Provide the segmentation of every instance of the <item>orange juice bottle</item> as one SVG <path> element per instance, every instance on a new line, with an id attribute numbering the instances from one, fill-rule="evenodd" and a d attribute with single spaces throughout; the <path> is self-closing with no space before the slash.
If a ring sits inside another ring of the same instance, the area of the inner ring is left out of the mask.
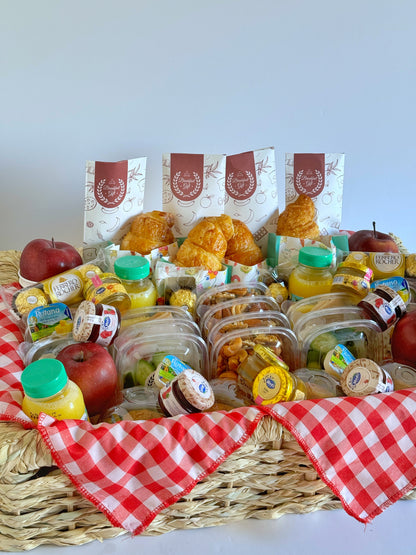
<path id="1" fill-rule="evenodd" d="M 329 293 L 331 289 L 333 277 L 330 268 L 332 260 L 332 254 L 329 250 L 313 246 L 308 246 L 300 249 L 298 259 L 299 263 L 290 274 L 288 287 L 290 299 L 296 301 L 306 297 Z"/>
<path id="2" fill-rule="evenodd" d="M 28 365 L 23 372 L 21 378 L 24 394 L 22 405 L 22 409 L 37 425 L 39 416 L 41 412 L 49 415 L 59 420 L 68 419 L 78 419 L 87 420 L 88 418 L 82 393 L 79 387 L 73 382 L 69 380 L 64 366 L 59 360 L 46 358 L 35 361 Z"/>

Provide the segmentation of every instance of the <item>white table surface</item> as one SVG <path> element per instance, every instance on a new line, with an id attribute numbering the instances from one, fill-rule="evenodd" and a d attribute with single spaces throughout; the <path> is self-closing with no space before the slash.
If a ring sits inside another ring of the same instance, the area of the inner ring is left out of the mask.
<path id="1" fill-rule="evenodd" d="M 252 555 L 257 552 L 262 555 L 275 555 L 281 553 L 287 555 L 304 553 L 308 555 L 344 555 L 349 554 L 403 555 L 416 553 L 416 501 L 399 501 L 389 508 L 367 525 L 362 524 L 346 514 L 343 510 L 319 511 L 305 515 L 286 515 L 277 520 L 247 520 L 224 526 L 194 530 L 182 530 L 151 537 L 133 537 L 126 535 L 100 542 L 96 541 L 80 546 L 63 547 L 45 546 L 34 549 L 30 553 L 34 555 L 115 555 L 119 554 L 126 555 L 213 555 L 217 554 L 232 555 Z"/>

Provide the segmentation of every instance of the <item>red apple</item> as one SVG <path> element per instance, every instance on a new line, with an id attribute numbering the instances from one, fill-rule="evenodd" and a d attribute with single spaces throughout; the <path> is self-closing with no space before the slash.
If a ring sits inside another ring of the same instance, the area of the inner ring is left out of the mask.
<path id="1" fill-rule="evenodd" d="M 390 235 L 377 231 L 375 222 L 373 222 L 373 230 L 361 230 L 352 234 L 349 239 L 349 247 L 350 251 L 379 252 L 385 252 L 398 253 L 399 251 L 398 246 L 394 240 Z"/>
<path id="2" fill-rule="evenodd" d="M 393 360 L 396 362 L 416 368 L 416 311 L 407 313 L 399 319 L 394 328 L 391 339 L 391 345 Z"/>
<path id="3" fill-rule="evenodd" d="M 20 263 L 20 273 L 23 278 L 33 281 L 38 282 L 58 274 L 82 264 L 82 258 L 76 249 L 70 244 L 63 242 L 55 242 L 54 239 L 50 240 L 44 239 L 34 239 L 25 246 L 21 254 Z"/>
<path id="4" fill-rule="evenodd" d="M 70 380 L 74 381 L 81 389 L 88 414 L 92 416 L 100 413 L 109 407 L 115 397 L 117 388 L 117 371 L 113 359 L 107 350 L 101 345 L 91 342 L 71 344 L 63 349 L 58 353 L 56 358 L 63 363 Z"/>

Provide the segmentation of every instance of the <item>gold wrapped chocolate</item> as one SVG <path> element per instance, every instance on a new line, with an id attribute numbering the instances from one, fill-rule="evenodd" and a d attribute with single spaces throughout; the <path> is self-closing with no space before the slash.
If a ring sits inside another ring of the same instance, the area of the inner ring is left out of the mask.
<path id="1" fill-rule="evenodd" d="M 94 264 L 88 263 L 82 265 L 77 268 L 81 275 L 84 281 L 85 282 L 87 278 L 88 278 L 92 277 L 94 273 L 95 274 L 100 275 L 102 272 L 100 268 L 96 265 Z"/>
<path id="2" fill-rule="evenodd" d="M 40 288 L 36 287 L 32 287 L 21 290 L 17 293 L 14 298 L 14 307 L 20 316 L 29 312 L 34 308 L 42 306 L 46 306 L 48 303 L 48 299 L 44 292 Z"/>
<path id="3" fill-rule="evenodd" d="M 188 289 L 179 289 L 171 293 L 169 300 L 169 304 L 173 306 L 177 306 L 181 307 L 186 306 L 191 314 L 194 315 L 195 311 L 196 303 L 196 298 L 197 298 L 195 293 Z"/>

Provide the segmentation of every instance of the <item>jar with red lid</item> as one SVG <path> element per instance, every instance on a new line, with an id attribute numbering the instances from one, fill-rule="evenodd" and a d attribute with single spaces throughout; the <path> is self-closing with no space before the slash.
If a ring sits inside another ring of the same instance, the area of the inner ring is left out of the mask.
<path id="1" fill-rule="evenodd" d="M 119 333 L 121 321 L 121 316 L 117 307 L 103 304 L 95 304 L 90 301 L 83 301 L 79 306 L 75 315 L 73 327 L 73 336 L 76 341 L 84 342 L 88 341 L 97 343 L 105 347 L 111 345 Z"/>

